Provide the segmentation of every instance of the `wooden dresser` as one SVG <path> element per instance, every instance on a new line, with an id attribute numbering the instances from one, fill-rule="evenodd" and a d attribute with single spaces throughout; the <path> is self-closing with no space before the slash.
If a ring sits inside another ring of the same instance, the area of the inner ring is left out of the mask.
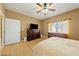
<path id="1" fill-rule="evenodd" d="M 39 38 L 40 38 L 40 31 L 37 29 L 28 29 L 27 32 L 27 41 L 33 40 Z"/>

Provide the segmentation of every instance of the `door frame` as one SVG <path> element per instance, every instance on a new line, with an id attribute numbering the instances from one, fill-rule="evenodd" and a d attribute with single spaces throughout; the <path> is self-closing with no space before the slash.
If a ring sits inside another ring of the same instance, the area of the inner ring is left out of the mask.
<path id="1" fill-rule="evenodd" d="M 4 46 L 4 27 L 5 15 L 2 11 L 0 11 L 1 21 L 1 46 Z"/>

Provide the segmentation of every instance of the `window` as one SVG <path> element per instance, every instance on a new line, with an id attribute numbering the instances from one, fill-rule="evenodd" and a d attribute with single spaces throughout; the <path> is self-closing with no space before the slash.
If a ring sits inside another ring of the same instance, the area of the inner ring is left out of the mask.
<path id="1" fill-rule="evenodd" d="M 48 25 L 48 32 L 51 33 L 68 33 L 68 25 L 69 27 L 68 23 L 69 25 L 69 20 L 65 20 L 67 21 L 62 21 L 50 23 Z"/>

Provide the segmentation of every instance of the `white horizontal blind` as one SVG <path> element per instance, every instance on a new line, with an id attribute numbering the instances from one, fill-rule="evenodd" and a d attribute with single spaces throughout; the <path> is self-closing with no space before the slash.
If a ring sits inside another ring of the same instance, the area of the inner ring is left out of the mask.
<path id="1" fill-rule="evenodd" d="M 64 20 L 66 21 L 62 21 L 50 23 L 48 25 L 48 32 L 51 33 L 66 33 L 67 35 L 69 26 L 69 20 Z"/>

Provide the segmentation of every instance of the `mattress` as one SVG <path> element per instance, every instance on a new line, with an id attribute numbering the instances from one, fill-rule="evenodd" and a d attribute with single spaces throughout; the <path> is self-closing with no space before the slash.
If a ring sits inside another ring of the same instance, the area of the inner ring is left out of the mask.
<path id="1" fill-rule="evenodd" d="M 50 38 L 49 38 L 39 43 L 33 47 L 33 56 L 79 56 L 79 41 L 74 40 L 70 39 L 62 38 L 56 37 L 52 37 Z"/>

